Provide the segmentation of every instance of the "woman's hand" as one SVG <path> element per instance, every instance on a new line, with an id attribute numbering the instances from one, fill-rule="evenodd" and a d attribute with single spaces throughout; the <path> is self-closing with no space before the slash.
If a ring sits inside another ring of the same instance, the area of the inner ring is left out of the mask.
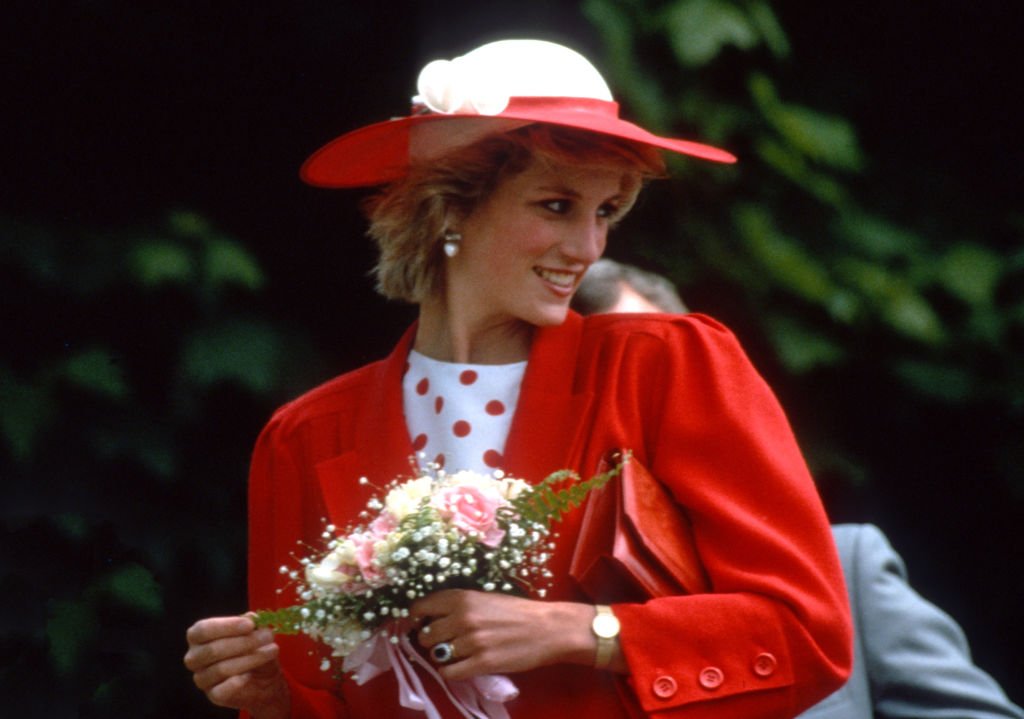
<path id="1" fill-rule="evenodd" d="M 288 690 L 278 659 L 279 650 L 269 629 L 256 629 L 252 619 L 246 616 L 210 618 L 198 621 L 186 631 L 189 648 L 184 658 L 184 664 L 193 674 L 194 682 L 215 705 L 246 710 L 258 719 L 275 719 L 288 716 L 290 705 Z"/>
<path id="2" fill-rule="evenodd" d="M 412 617 L 425 621 L 417 636 L 420 644 L 428 650 L 441 642 L 449 642 L 455 651 L 452 660 L 438 669 L 446 679 L 458 680 L 486 674 L 514 673 L 556 663 L 574 663 L 593 666 L 597 642 L 590 628 L 595 611 L 593 606 L 579 603 L 538 601 L 494 593 L 465 590 L 441 590 L 415 602 L 411 609 Z"/>

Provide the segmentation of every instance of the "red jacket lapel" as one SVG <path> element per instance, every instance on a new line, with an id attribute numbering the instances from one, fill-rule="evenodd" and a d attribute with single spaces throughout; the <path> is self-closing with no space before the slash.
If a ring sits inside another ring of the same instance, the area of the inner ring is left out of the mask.
<path id="1" fill-rule="evenodd" d="M 516 411 L 505 448 L 505 468 L 510 474 L 535 482 L 560 469 L 570 467 L 581 451 L 583 444 L 582 430 L 592 398 L 591 391 L 574 393 L 575 371 L 584 322 L 578 314 L 571 313 L 561 326 L 539 328 L 535 335 Z"/>

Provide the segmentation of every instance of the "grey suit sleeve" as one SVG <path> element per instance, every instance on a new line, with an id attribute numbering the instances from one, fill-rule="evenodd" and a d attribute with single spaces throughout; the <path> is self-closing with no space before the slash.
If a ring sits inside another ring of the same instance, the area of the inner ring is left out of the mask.
<path id="1" fill-rule="evenodd" d="M 863 643 L 864 659 L 874 703 L 875 716 L 893 719 L 935 717 L 966 719 L 1003 717 L 1024 718 L 1024 711 L 1009 701 L 999 685 L 987 674 L 972 663 L 964 632 L 951 617 L 919 595 L 908 583 L 904 564 L 881 531 L 874 526 L 864 525 L 859 529 L 854 561 L 846 564 L 855 576 L 847 576 L 850 592 L 857 595 L 855 604 L 860 610 L 856 617 Z"/>

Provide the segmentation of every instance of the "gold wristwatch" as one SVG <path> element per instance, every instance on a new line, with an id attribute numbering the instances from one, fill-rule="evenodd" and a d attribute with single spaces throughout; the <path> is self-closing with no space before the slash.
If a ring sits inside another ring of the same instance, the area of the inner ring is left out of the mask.
<path id="1" fill-rule="evenodd" d="M 607 668 L 611 661 L 616 645 L 616 640 L 620 631 L 620 624 L 609 606 L 603 605 L 595 605 L 596 614 L 590 627 L 597 640 L 597 648 L 594 666 L 600 669 Z"/>

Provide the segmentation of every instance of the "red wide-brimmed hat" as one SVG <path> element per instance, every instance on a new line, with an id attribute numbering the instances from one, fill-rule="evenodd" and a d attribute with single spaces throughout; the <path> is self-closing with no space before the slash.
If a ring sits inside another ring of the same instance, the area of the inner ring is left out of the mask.
<path id="1" fill-rule="evenodd" d="M 599 72 L 580 54 L 560 44 L 537 40 L 504 40 L 487 44 L 453 60 L 434 60 L 420 72 L 411 115 L 374 124 L 346 133 L 317 150 L 303 165 L 299 174 L 305 182 L 316 186 L 337 188 L 371 186 L 403 178 L 411 162 L 428 161 L 491 134 L 534 123 L 546 123 L 596 132 L 703 159 L 725 163 L 736 162 L 735 156 L 723 150 L 693 141 L 661 137 L 619 118 L 619 107 Z"/>

